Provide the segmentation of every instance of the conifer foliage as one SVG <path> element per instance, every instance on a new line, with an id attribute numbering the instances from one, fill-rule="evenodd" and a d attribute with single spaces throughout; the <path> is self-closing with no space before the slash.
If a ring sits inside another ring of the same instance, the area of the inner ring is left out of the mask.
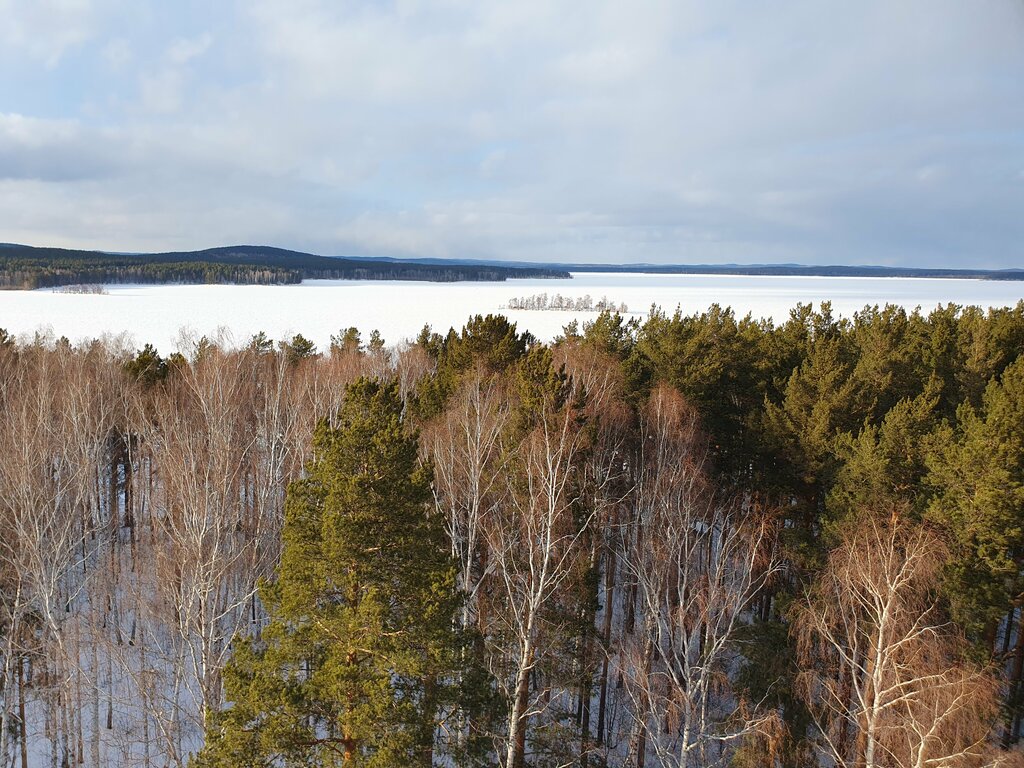
<path id="1" fill-rule="evenodd" d="M 456 660 L 454 570 L 440 521 L 427 515 L 431 469 L 418 461 L 418 438 L 405 424 L 397 385 L 360 379 L 349 386 L 335 426 L 321 423 L 314 437 L 314 455 L 305 478 L 291 483 L 286 502 L 283 552 L 276 582 L 260 589 L 270 619 L 258 639 L 240 642 L 224 676 L 229 707 L 214 719 L 197 765 L 210 767 L 280 765 L 373 767 L 431 765 L 435 725 L 453 703 L 448 679 Z"/>

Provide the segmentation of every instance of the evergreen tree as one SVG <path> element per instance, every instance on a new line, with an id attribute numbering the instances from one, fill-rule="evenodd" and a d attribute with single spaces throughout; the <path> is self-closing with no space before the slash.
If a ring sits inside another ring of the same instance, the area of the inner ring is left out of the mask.
<path id="1" fill-rule="evenodd" d="M 430 356 L 431 360 L 437 360 L 444 339 L 438 334 L 432 331 L 431 326 L 427 323 L 422 328 L 416 338 L 416 345 L 423 349 Z"/>
<path id="2" fill-rule="evenodd" d="M 621 360 L 626 359 L 632 351 L 635 344 L 635 338 L 640 325 L 636 319 L 627 320 L 620 313 L 604 310 L 595 319 L 584 323 L 582 338 L 602 351 Z"/>
<path id="3" fill-rule="evenodd" d="M 956 304 L 938 307 L 929 314 L 926 322 L 916 317 L 911 330 L 913 356 L 920 361 L 922 378 L 926 376 L 939 382 L 940 398 L 939 409 L 941 414 L 950 418 L 954 416 L 958 405 L 962 400 L 960 389 L 957 383 L 957 372 L 963 368 L 962 354 L 958 340 L 960 319 L 960 309 Z"/>
<path id="4" fill-rule="evenodd" d="M 386 348 L 385 342 L 378 329 L 373 329 L 371 332 L 369 341 L 367 345 L 367 350 L 372 354 L 382 354 Z"/>
<path id="5" fill-rule="evenodd" d="M 899 400 L 916 397 L 921 392 L 921 384 L 929 380 L 919 368 L 919 360 L 907 342 L 907 336 L 912 323 L 902 308 L 888 305 L 883 308 L 869 307 L 855 314 L 849 332 L 857 359 L 851 376 L 865 394 L 866 415 L 876 424 Z"/>
<path id="6" fill-rule="evenodd" d="M 996 624 L 1024 590 L 1024 529 L 1021 522 L 1024 509 L 1024 381 L 1024 358 L 1018 358 L 998 380 L 993 380 L 986 389 L 980 414 L 967 402 L 960 409 L 958 431 L 942 430 L 936 440 L 937 449 L 929 458 L 930 482 L 937 491 L 929 510 L 929 515 L 949 530 L 956 545 L 949 575 L 955 616 L 974 638 L 982 637 L 990 648 L 994 640 Z"/>
<path id="7" fill-rule="evenodd" d="M 746 473 L 750 463 L 747 426 L 751 412 L 760 406 L 764 394 L 758 380 L 754 356 L 762 330 L 750 316 L 737 320 L 732 310 L 713 303 L 705 313 L 683 316 L 679 310 L 671 318 L 660 311 L 652 313 L 638 335 L 637 350 L 646 357 L 655 378 L 676 388 L 697 408 L 707 429 L 714 437 L 712 448 L 717 469 L 726 476 Z M 637 382 L 642 380 L 642 367 L 632 360 L 626 367 L 629 377 Z"/>
<path id="8" fill-rule="evenodd" d="M 826 531 L 829 537 L 839 532 L 834 528 L 850 523 L 866 508 L 876 508 L 892 502 L 905 502 L 917 513 L 926 499 L 922 491 L 922 480 L 927 471 L 925 459 L 932 433 L 937 422 L 936 411 L 940 386 L 935 378 L 926 385 L 925 392 L 913 399 L 902 399 L 886 414 L 880 426 L 866 425 L 855 439 L 851 434 L 840 435 L 836 451 L 843 463 L 826 498 Z"/>
<path id="9" fill-rule="evenodd" d="M 135 380 L 147 385 L 151 385 L 166 378 L 168 371 L 167 361 L 162 358 L 152 344 L 146 344 L 144 348 L 138 351 L 135 357 L 127 361 L 123 366 L 126 374 Z"/>
<path id="10" fill-rule="evenodd" d="M 314 343 L 300 334 L 295 334 L 289 342 L 281 342 L 282 351 L 285 353 L 290 364 L 296 364 L 302 360 L 310 358 L 316 355 L 316 347 Z"/>
<path id="11" fill-rule="evenodd" d="M 499 315 L 476 315 L 469 320 L 460 333 L 451 329 L 446 337 L 441 341 L 426 328 L 421 332 L 419 341 L 437 362 L 434 375 L 424 380 L 416 395 L 415 408 L 419 417 L 429 419 L 442 411 L 448 399 L 457 389 L 463 375 L 476 365 L 488 374 L 502 372 L 522 358 L 533 341 L 533 337 L 528 333 L 518 334 L 514 323 Z"/>
<path id="12" fill-rule="evenodd" d="M 986 314 L 980 307 L 966 307 L 960 320 L 958 343 L 962 363 L 956 374 L 961 398 L 966 400 L 977 408 L 980 404 L 988 382 L 1002 374 L 1006 367 L 1013 362 L 1024 348 L 1024 300 L 1014 307 L 990 308 Z"/>
<path id="13" fill-rule="evenodd" d="M 356 327 L 349 327 L 331 336 L 330 350 L 332 354 L 341 353 L 356 353 L 362 351 L 362 343 L 360 333 Z"/>
<path id="14" fill-rule="evenodd" d="M 249 343 L 249 347 L 256 355 L 265 355 L 273 352 L 273 343 L 263 330 L 252 336 Z"/>
<path id="15" fill-rule="evenodd" d="M 453 630 L 457 602 L 453 569 L 441 521 L 427 515 L 432 472 L 418 461 L 418 439 L 405 426 L 397 385 L 359 379 L 349 387 L 334 429 L 321 422 L 314 439 L 314 456 L 305 479 L 290 484 L 286 504 L 283 553 L 276 583 L 259 590 L 271 619 L 257 641 L 240 641 L 225 674 L 226 694 L 232 705 L 213 719 L 198 766 L 365 766 L 369 768 L 431 766 L 435 726 L 454 700 L 450 680 L 459 655 Z"/>

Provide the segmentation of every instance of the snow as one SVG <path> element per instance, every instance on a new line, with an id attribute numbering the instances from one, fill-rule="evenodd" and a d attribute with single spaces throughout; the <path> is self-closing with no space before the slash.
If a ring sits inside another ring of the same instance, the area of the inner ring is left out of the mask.
<path id="1" fill-rule="evenodd" d="M 833 311 L 847 317 L 866 305 L 891 303 L 927 311 L 941 303 L 974 304 L 984 307 L 1013 306 L 1024 297 L 1024 282 L 947 279 L 681 275 L 578 273 L 570 280 L 531 279 L 500 282 L 429 283 L 393 281 L 307 281 L 299 285 L 277 286 L 190 285 L 109 285 L 105 295 L 59 293 L 49 289 L 33 291 L 0 291 L 0 327 L 22 336 L 48 330 L 77 342 L 109 334 L 128 333 L 137 346 L 150 341 L 162 351 L 173 349 L 182 328 L 201 336 L 225 327 L 239 344 L 261 330 L 278 340 L 300 332 L 324 350 L 332 333 L 356 325 L 365 336 L 377 328 L 389 344 L 414 337 L 426 322 L 439 332 L 461 327 L 472 314 L 502 313 L 543 340 L 551 340 L 573 319 L 583 322 L 596 316 L 586 312 L 502 310 L 511 298 L 545 293 L 577 298 L 590 294 L 595 302 L 603 297 L 627 305 L 632 315 L 644 317 L 653 303 L 671 312 L 678 306 L 686 313 L 703 310 L 713 303 L 734 307 L 735 312 L 783 321 L 796 302 L 832 301 Z"/>

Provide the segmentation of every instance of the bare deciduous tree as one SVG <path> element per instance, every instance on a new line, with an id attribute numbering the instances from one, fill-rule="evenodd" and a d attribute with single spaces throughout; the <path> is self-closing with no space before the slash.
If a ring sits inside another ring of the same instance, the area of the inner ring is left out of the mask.
<path id="1" fill-rule="evenodd" d="M 706 474 L 707 449 L 697 430 L 697 416 L 676 391 L 661 387 L 652 394 L 641 421 L 642 455 L 633 533 L 625 567 L 636 588 L 638 627 L 624 651 L 625 686 L 632 700 L 635 721 L 632 748 L 637 766 L 643 766 L 649 749 L 663 767 L 710 766 L 728 763 L 730 747 L 744 737 L 772 728 L 775 715 L 752 709 L 729 688 L 728 671 L 736 659 L 735 634 L 748 620 L 749 604 L 780 570 L 773 521 L 758 515 L 734 498 L 716 493 Z"/>
<path id="2" fill-rule="evenodd" d="M 84 747 L 80 707 L 70 705 L 95 689 L 95 674 L 87 679 L 81 665 L 81 626 L 75 622 L 78 598 L 87 592 L 90 561 L 94 554 L 104 511 L 97 485 L 107 463 L 106 448 L 112 424 L 111 378 L 98 375 L 91 359 L 73 353 L 68 345 L 59 345 L 52 351 L 39 344 L 23 351 L 17 360 L 8 359 L 4 377 L 4 419 L 0 428 L 0 448 L 5 458 L 0 464 L 0 559 L 7 593 L 5 601 L 4 699 L 0 722 L 0 755 L 8 756 L 14 678 L 21 680 L 21 660 L 27 653 L 44 662 L 36 685 L 45 694 L 50 723 L 51 760 L 81 758 Z"/>
<path id="3" fill-rule="evenodd" d="M 490 568 L 484 540 L 485 517 L 496 508 L 504 504 L 508 490 L 504 475 L 506 457 L 503 452 L 502 440 L 510 418 L 511 410 L 507 395 L 497 379 L 483 371 L 477 371 L 470 375 L 438 421 L 428 428 L 423 441 L 434 464 L 435 478 L 434 489 L 436 510 L 445 520 L 452 546 L 452 554 L 459 564 L 459 586 L 465 597 L 462 620 L 464 628 L 475 626 L 478 592 Z"/>
<path id="4" fill-rule="evenodd" d="M 156 517 L 161 545 L 153 553 L 157 577 L 151 584 L 166 602 L 168 625 L 174 629 L 172 691 L 187 690 L 195 708 L 186 707 L 182 712 L 193 719 L 197 733 L 221 703 L 220 673 L 229 653 L 229 640 L 250 622 L 250 605 L 259 578 L 269 573 L 276 559 L 280 504 L 270 504 L 269 494 L 281 492 L 273 485 L 283 479 L 283 430 L 288 427 L 287 416 L 276 411 L 278 398 L 264 392 L 258 416 L 254 411 L 252 353 L 211 351 L 179 374 L 180 382 L 155 397 L 154 408 L 139 428 L 160 469 Z M 174 693 L 170 699 L 176 703 L 182 698 Z"/>
<path id="5" fill-rule="evenodd" d="M 803 692 L 816 721 L 821 755 L 832 765 L 871 768 L 925 768 L 929 766 L 979 766 L 995 764 L 986 745 L 996 708 L 995 681 L 988 671 L 964 660 L 964 641 L 943 616 L 936 593 L 945 551 L 941 540 L 924 525 L 908 522 L 905 509 L 868 510 L 835 550 L 799 608 L 795 625 L 803 667 Z"/>
<path id="6" fill-rule="evenodd" d="M 617 602 L 624 515 L 628 500 L 635 489 L 628 459 L 634 418 L 623 397 L 624 384 L 622 371 L 616 360 L 593 345 L 566 343 L 557 347 L 555 361 L 563 366 L 577 387 L 586 393 L 586 414 L 591 443 L 582 466 L 587 507 L 594 511 L 595 517 L 588 543 L 591 594 L 581 601 L 581 633 L 576 654 L 580 680 L 576 715 L 580 731 L 580 756 L 585 765 L 592 750 L 605 751 L 609 708 L 609 677 L 612 659 L 612 632 Z M 598 689 L 596 743 L 590 744 L 594 678 Z"/>
<path id="7" fill-rule="evenodd" d="M 514 449 L 513 468 L 507 475 L 510 501 L 488 516 L 486 532 L 489 553 L 494 562 L 494 588 L 499 595 L 488 614 L 494 628 L 488 632 L 493 672 L 509 702 L 507 722 L 500 745 L 505 768 L 522 768 L 525 759 L 527 732 L 531 720 L 548 709 L 556 693 L 547 685 L 530 685 L 542 663 L 556 656 L 556 643 L 565 636 L 561 626 L 568 618 L 554 608 L 559 595 L 578 571 L 579 560 L 585 553 L 582 543 L 594 514 L 579 507 L 581 482 L 578 465 L 587 440 L 579 422 L 581 413 L 569 404 L 558 405 L 544 396 L 533 414 L 534 426 Z"/>

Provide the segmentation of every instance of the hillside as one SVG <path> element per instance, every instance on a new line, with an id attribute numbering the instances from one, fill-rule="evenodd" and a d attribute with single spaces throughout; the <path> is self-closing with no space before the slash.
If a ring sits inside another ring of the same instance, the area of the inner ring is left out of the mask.
<path id="1" fill-rule="evenodd" d="M 144 254 L 128 254 L 39 247 L 12 244 L 0 246 L 0 289 L 29 289 L 86 283 L 156 283 L 294 284 L 304 279 L 406 280 L 441 282 L 472 281 L 500 281 L 517 278 L 568 278 L 568 271 L 542 267 L 517 267 L 481 264 L 439 263 L 428 264 L 393 260 L 354 259 L 324 256 L 264 246 L 230 246 L 191 251 Z"/>

